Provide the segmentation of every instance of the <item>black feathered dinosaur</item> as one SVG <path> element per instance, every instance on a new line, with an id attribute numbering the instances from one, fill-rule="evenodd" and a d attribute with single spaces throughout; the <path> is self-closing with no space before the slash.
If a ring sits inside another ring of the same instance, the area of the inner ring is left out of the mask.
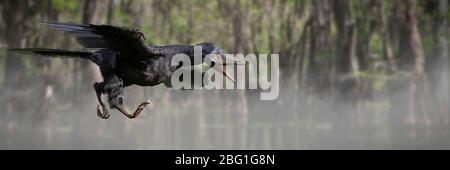
<path id="1" fill-rule="evenodd" d="M 131 85 L 148 86 L 154 86 L 162 83 L 171 88 L 171 76 L 175 70 L 181 67 L 193 67 L 193 63 L 191 66 L 172 66 L 171 61 L 172 57 L 177 54 L 186 54 L 193 62 L 194 52 L 194 46 L 186 45 L 148 46 L 145 42 L 145 37 L 143 33 L 138 30 L 126 29 L 128 28 L 104 25 L 61 23 L 43 23 L 50 28 L 71 33 L 76 38 L 79 43 L 87 49 L 87 52 L 71 51 L 56 49 L 27 48 L 23 49 L 8 49 L 11 51 L 22 53 L 35 54 L 48 57 L 66 57 L 71 58 L 76 57 L 90 60 L 99 66 L 103 78 L 103 82 L 98 82 L 93 85 L 99 102 L 97 109 L 97 115 L 104 119 L 109 118 L 109 114 L 105 104 L 101 98 L 102 93 L 107 95 L 110 107 L 116 109 L 129 118 L 136 118 L 147 105 L 151 104 L 151 100 L 141 103 L 134 112 L 130 113 L 124 108 L 123 103 L 124 88 Z M 202 47 L 202 57 L 209 56 L 221 57 L 221 59 L 225 59 L 225 55 L 223 51 L 211 43 L 204 43 L 196 45 Z M 232 79 L 223 69 L 216 69 L 223 73 L 227 78 Z M 195 69 L 191 69 L 194 75 Z M 215 63 L 213 59 L 211 63 Z"/>

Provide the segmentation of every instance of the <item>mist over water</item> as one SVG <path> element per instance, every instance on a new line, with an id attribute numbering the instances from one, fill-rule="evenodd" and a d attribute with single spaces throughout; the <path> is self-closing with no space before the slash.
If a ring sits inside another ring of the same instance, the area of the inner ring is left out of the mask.
<path id="1" fill-rule="evenodd" d="M 260 101 L 258 95 L 251 96 L 256 92 L 247 91 L 247 112 L 244 113 L 238 98 L 242 90 L 206 90 L 180 91 L 167 88 L 163 86 L 145 88 L 134 86 L 126 89 L 126 97 L 133 100 L 124 101 L 129 108 L 133 108 L 136 104 L 149 98 L 153 99 L 153 108 L 146 110 L 136 120 L 129 120 L 118 112 L 111 110 L 111 119 L 103 120 L 96 116 L 95 107 L 97 102 L 93 93 L 83 94 L 85 100 L 81 106 L 70 106 L 70 103 L 61 103 L 61 96 L 70 96 L 57 91 L 55 102 L 45 109 L 22 113 L 2 114 L 0 122 L 0 149 L 7 149 L 450 149 L 449 113 L 429 112 L 427 122 L 418 114 L 416 122 L 412 122 L 406 113 L 389 113 L 390 107 L 408 107 L 406 106 L 391 106 L 384 102 L 377 103 L 377 97 L 358 112 L 354 105 L 326 95 L 308 95 L 304 96 L 293 93 L 294 89 L 286 89 L 286 84 L 282 84 L 280 98 L 273 101 Z M 440 68 L 440 77 L 436 91 L 441 92 L 433 99 L 426 100 L 440 102 L 434 107 L 442 107 L 448 100 L 448 68 Z M 34 92 L 43 91 L 42 87 L 36 85 L 26 90 Z M 23 89 L 16 89 L 12 94 L 20 95 Z M 397 95 L 406 91 L 397 91 L 390 94 Z M 53 86 L 56 90 L 61 87 Z M 384 93 L 378 96 L 388 95 Z"/>

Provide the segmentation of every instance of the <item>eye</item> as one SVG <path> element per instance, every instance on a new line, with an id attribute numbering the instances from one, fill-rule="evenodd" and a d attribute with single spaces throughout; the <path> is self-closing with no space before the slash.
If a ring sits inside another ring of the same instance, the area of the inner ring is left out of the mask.
<path id="1" fill-rule="evenodd" d="M 216 64 L 213 60 L 211 63 L 211 67 L 214 67 Z"/>

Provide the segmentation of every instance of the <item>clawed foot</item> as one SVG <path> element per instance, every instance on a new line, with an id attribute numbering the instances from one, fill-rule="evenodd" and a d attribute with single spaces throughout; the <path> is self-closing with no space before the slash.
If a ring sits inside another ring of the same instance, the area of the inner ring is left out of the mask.
<path id="1" fill-rule="evenodd" d="M 151 105 L 152 104 L 151 100 L 147 100 L 149 101 L 144 102 L 138 106 L 138 107 L 134 113 L 128 118 L 131 118 L 132 119 L 137 117 L 147 106 L 147 105 Z"/>
<path id="2" fill-rule="evenodd" d="M 110 116 L 108 112 L 108 111 L 105 106 L 101 105 L 98 105 L 97 108 L 97 116 L 103 119 L 108 119 Z"/>
<path id="3" fill-rule="evenodd" d="M 138 108 L 142 108 L 140 107 L 144 108 L 148 105 L 151 105 L 152 104 L 151 100 L 146 100 L 148 101 L 144 102 L 140 105 L 139 106 Z"/>
<path id="4" fill-rule="evenodd" d="M 123 105 L 119 105 L 117 108 L 119 111 L 129 118 L 132 119 L 136 118 L 147 106 L 152 104 L 151 100 L 147 100 L 149 101 L 144 102 L 138 106 L 138 108 L 131 114 L 128 113 L 122 106 Z M 98 116 L 103 119 L 108 119 L 110 115 L 109 115 L 108 111 L 105 106 L 100 104 L 97 108 L 97 116 Z"/>

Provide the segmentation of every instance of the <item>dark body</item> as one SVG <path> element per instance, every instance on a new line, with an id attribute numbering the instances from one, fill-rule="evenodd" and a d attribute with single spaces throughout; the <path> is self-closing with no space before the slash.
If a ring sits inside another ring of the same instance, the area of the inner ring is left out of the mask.
<path id="1" fill-rule="evenodd" d="M 108 111 L 100 96 L 105 93 L 108 97 L 108 103 L 111 108 L 116 109 L 129 118 L 136 118 L 145 107 L 152 102 L 148 101 L 141 103 L 134 112 L 130 113 L 123 107 L 124 88 L 132 85 L 147 86 L 155 86 L 163 83 L 168 87 L 172 87 L 171 81 L 171 77 L 174 72 L 181 67 L 188 68 L 200 63 L 193 63 L 194 53 L 194 46 L 186 45 L 148 46 L 145 42 L 145 37 L 140 31 L 106 25 L 89 25 L 58 23 L 45 23 L 48 27 L 73 34 L 80 44 L 84 46 L 89 52 L 70 51 L 55 49 L 41 49 L 37 48 L 15 49 L 9 49 L 18 52 L 35 54 L 50 57 L 77 57 L 90 60 L 99 66 L 100 71 L 104 81 L 93 84 L 99 103 L 97 110 L 97 115 L 104 119 L 110 118 Z M 203 43 L 195 46 L 202 46 L 202 57 L 212 54 L 216 54 L 223 57 L 224 55 L 223 50 L 210 43 Z M 171 65 L 172 57 L 178 54 L 186 54 L 191 60 L 192 65 Z M 195 74 L 195 70 L 192 70 L 192 74 Z"/>
<path id="2" fill-rule="evenodd" d="M 186 54 L 191 59 L 191 63 L 194 61 L 194 46 L 184 45 L 171 45 L 167 46 L 151 46 L 149 47 L 153 52 L 147 56 L 145 55 L 137 57 L 133 57 L 107 50 L 102 50 L 98 52 L 100 55 L 103 61 L 98 64 L 103 77 L 107 77 L 111 75 L 117 75 L 123 82 L 124 88 L 131 85 L 148 86 L 154 86 L 163 83 L 168 87 L 172 87 L 171 82 L 171 76 L 175 70 L 183 66 L 180 65 L 171 66 L 172 56 L 179 54 Z M 203 50 L 202 55 L 203 59 L 206 55 L 204 54 L 210 54 L 215 47 L 214 44 L 208 43 L 197 44 L 202 47 Z M 191 64 L 191 67 L 192 66 L 200 63 Z"/>
<path id="3" fill-rule="evenodd" d="M 111 51 L 101 51 L 101 56 L 103 60 L 99 65 L 101 73 L 104 78 L 111 76 L 116 76 L 123 81 L 123 86 L 126 87 L 131 85 L 148 86 L 154 86 L 166 82 L 170 79 L 171 74 L 176 70 L 176 67 L 171 66 L 170 63 L 172 56 L 168 55 L 162 55 L 154 57 L 150 57 L 142 56 L 141 55 L 142 59 L 138 61 L 128 60 L 126 55 L 117 54 Z"/>

